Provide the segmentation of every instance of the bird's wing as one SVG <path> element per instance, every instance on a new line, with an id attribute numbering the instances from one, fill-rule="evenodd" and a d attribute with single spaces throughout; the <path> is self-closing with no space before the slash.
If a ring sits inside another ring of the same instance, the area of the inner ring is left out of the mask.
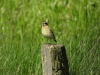
<path id="1" fill-rule="evenodd" d="M 54 34 L 50 27 L 49 28 L 50 30 L 53 35 L 54 40 L 55 38 Z"/>
<path id="2" fill-rule="evenodd" d="M 52 32 L 54 36 L 54 34 L 50 27 L 49 28 L 51 32 L 51 34 Z"/>
<path id="3" fill-rule="evenodd" d="M 54 34 L 50 27 L 49 28 L 53 36 L 54 41 L 57 42 L 55 38 Z"/>

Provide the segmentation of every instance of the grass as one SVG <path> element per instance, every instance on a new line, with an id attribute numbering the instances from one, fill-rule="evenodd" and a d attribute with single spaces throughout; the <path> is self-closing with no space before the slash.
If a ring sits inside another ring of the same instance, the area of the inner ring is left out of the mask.
<path id="1" fill-rule="evenodd" d="M 42 21 L 48 20 L 49 25 L 55 34 L 55 36 L 57 40 L 57 44 L 61 44 L 65 45 L 66 49 L 66 52 L 69 63 L 69 71 L 71 75 L 100 75 L 100 48 L 100 14 L 100 1 L 98 0 L 93 0 L 89 1 L 83 0 L 79 1 L 79 0 L 74 1 L 72 0 L 68 1 L 64 0 L 55 0 L 48 1 L 50 0 L 45 1 L 41 0 L 38 1 L 34 0 L 21 0 L 23 1 L 17 0 L 8 0 L 10 1 L 5 0 L 1 0 L 0 3 L 0 75 L 42 75 L 42 71 L 41 52 L 40 48 L 41 50 L 42 45 L 46 43 L 46 39 L 42 36 L 41 31 L 41 27 Z"/>

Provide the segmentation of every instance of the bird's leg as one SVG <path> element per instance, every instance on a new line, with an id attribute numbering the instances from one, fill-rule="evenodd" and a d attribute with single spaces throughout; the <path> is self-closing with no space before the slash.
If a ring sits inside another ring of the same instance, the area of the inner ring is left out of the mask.
<path id="1" fill-rule="evenodd" d="M 51 41 L 52 41 L 50 38 L 50 43 L 51 45 Z"/>
<path id="2" fill-rule="evenodd" d="M 47 41 L 48 43 L 48 38 Z M 46 44 L 47 44 L 47 43 L 46 42 Z"/>

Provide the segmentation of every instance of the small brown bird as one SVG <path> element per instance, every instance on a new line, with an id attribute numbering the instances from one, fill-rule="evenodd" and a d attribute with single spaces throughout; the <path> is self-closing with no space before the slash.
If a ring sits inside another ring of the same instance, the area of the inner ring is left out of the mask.
<path id="1" fill-rule="evenodd" d="M 57 41 L 56 40 L 53 32 L 48 25 L 48 23 L 44 21 L 43 23 L 42 21 L 42 30 L 41 30 L 43 35 L 45 35 L 43 36 L 47 38 L 47 42 L 48 40 L 49 39 L 53 39 L 56 43 Z"/>

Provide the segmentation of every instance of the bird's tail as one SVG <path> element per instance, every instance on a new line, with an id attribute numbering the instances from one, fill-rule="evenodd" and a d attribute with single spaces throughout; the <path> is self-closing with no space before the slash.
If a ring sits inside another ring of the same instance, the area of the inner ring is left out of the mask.
<path id="1" fill-rule="evenodd" d="M 55 38 L 54 40 L 56 42 L 57 42 Z"/>

